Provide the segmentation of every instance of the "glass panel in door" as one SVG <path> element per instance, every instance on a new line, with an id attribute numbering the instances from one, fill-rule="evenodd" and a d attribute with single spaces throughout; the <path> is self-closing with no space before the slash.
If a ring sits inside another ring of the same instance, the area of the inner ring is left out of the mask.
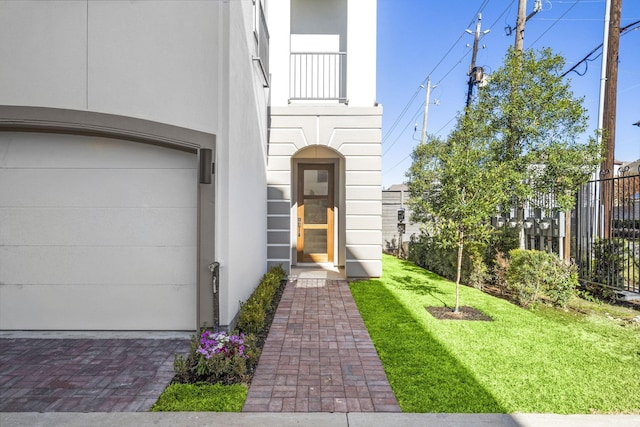
<path id="1" fill-rule="evenodd" d="M 332 164 L 299 164 L 298 188 L 297 248 L 298 250 L 298 262 L 333 262 L 333 214 L 334 210 L 333 191 L 333 173 L 334 169 Z"/>

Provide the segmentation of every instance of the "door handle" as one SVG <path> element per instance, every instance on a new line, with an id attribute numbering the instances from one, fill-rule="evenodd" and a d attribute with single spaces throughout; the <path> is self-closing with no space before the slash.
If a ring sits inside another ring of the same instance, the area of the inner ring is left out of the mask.
<path id="1" fill-rule="evenodd" d="M 300 216 L 297 220 L 298 232 L 298 237 L 300 237 L 301 233 L 300 231 L 301 227 L 301 219 Z"/>

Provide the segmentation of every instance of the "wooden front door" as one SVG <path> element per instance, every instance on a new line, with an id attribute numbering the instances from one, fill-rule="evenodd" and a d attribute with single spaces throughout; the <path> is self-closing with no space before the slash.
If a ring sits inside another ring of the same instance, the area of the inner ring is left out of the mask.
<path id="1" fill-rule="evenodd" d="M 298 183 L 297 238 L 297 262 L 333 262 L 334 209 L 334 164 L 300 164 L 298 170 Z"/>

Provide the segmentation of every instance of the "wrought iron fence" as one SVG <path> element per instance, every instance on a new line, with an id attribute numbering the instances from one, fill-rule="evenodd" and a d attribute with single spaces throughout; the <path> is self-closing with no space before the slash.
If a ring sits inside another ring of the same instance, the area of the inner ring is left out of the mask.
<path id="1" fill-rule="evenodd" d="M 346 102 L 346 53 L 342 52 L 332 53 L 291 53 L 290 62 L 290 100 L 336 100 L 340 102 Z"/>
<path id="2" fill-rule="evenodd" d="M 635 292 L 640 292 L 640 169 L 636 172 L 626 168 L 616 177 L 589 181 L 578 193 L 576 208 L 573 214 L 572 250 L 579 269 L 579 275 L 581 282 Z"/>

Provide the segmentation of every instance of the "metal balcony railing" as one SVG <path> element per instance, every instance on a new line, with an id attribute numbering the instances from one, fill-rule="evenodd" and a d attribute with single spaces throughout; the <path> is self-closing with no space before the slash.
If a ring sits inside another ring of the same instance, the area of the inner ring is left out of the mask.
<path id="1" fill-rule="evenodd" d="M 343 103 L 347 103 L 346 92 L 346 53 L 342 52 L 324 53 L 291 53 L 290 60 L 290 100 L 333 100 Z"/>

